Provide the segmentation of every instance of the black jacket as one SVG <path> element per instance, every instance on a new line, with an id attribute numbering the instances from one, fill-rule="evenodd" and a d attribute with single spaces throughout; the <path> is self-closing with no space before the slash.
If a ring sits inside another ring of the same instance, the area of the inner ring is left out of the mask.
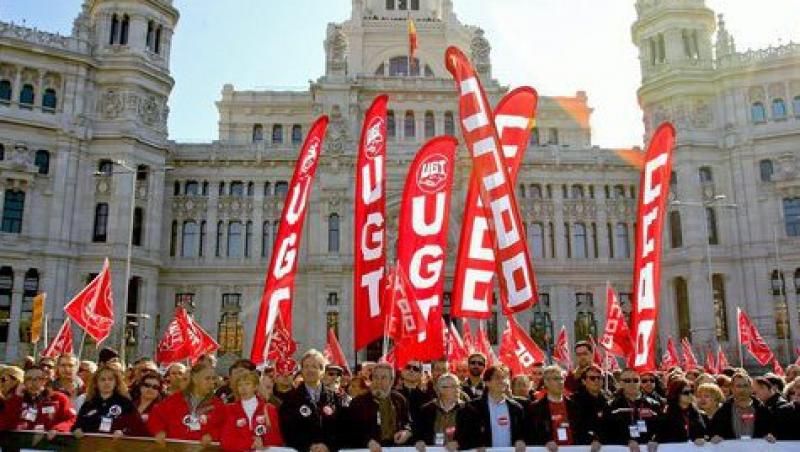
<path id="1" fill-rule="evenodd" d="M 572 399 L 578 407 L 578 414 L 574 428 L 574 436 L 576 444 L 590 444 L 594 441 L 598 441 L 602 443 L 606 442 L 605 433 L 605 424 L 610 414 L 610 407 L 607 400 L 601 392 L 597 397 L 592 396 L 583 388 L 573 395 Z"/>
<path id="2" fill-rule="evenodd" d="M 432 400 L 426 391 L 416 388 L 411 389 L 404 386 L 397 391 L 405 397 L 408 403 L 409 413 L 413 423 L 419 415 L 419 412 L 422 406 Z"/>
<path id="3" fill-rule="evenodd" d="M 775 416 L 775 435 L 778 440 L 800 440 L 800 402 L 788 402 L 777 409 Z"/>
<path id="4" fill-rule="evenodd" d="M 344 404 L 341 396 L 329 390 L 322 389 L 320 395 L 318 403 L 312 401 L 305 384 L 301 385 L 285 394 L 279 409 L 281 429 L 286 445 L 301 452 L 307 451 L 313 443 L 323 443 L 331 450 L 336 450 L 341 445 L 338 437 L 339 421 Z"/>
<path id="5" fill-rule="evenodd" d="M 469 382 L 467 378 L 461 386 L 461 389 L 468 397 L 471 400 L 479 399 L 483 397 L 486 391 L 485 383 L 481 380 L 475 387 L 472 387 Z"/>
<path id="6" fill-rule="evenodd" d="M 776 393 L 771 397 L 763 402 L 764 406 L 768 409 L 773 416 L 777 413 L 778 409 L 783 405 L 787 403 L 787 401 L 780 393 Z"/>
<path id="7" fill-rule="evenodd" d="M 424 405 L 420 408 L 418 417 L 412 421 L 415 440 L 422 441 L 427 445 L 434 445 L 436 433 L 435 428 L 435 423 L 437 415 L 443 411 L 439 404 L 438 399 L 434 399 Z M 452 409 L 457 414 L 466 404 L 462 401 L 458 401 Z"/>
<path id="8" fill-rule="evenodd" d="M 725 401 L 716 412 L 711 420 L 709 428 L 709 436 L 719 436 L 725 439 L 738 439 L 735 434 L 733 427 L 733 407 L 734 401 L 732 397 Z M 755 416 L 754 424 L 753 438 L 762 438 L 768 434 L 773 432 L 774 428 L 772 424 L 772 416 L 768 408 L 755 398 L 752 398 Z"/>
<path id="9" fill-rule="evenodd" d="M 481 398 L 470 401 L 457 413 L 456 432 L 456 440 L 460 449 L 472 449 L 480 447 L 492 447 L 490 414 L 486 392 Z M 507 398 L 506 402 L 508 407 L 512 447 L 519 440 L 524 441 L 524 408 L 513 399 Z"/>
<path id="10" fill-rule="evenodd" d="M 656 433 L 654 440 L 660 443 L 681 443 L 707 437 L 707 428 L 701 416 L 701 412 L 694 406 L 690 406 L 684 413 L 677 405 L 668 405 L 661 421 L 659 430 Z"/>
<path id="11" fill-rule="evenodd" d="M 381 428 L 378 422 L 378 416 L 379 410 L 378 403 L 372 393 L 365 393 L 353 399 L 347 411 L 346 423 L 342 428 L 350 432 L 347 442 L 350 448 L 365 449 L 370 440 L 378 441 L 383 446 L 397 446 L 392 442 L 381 442 Z M 395 431 L 405 430 L 412 431 L 407 401 L 399 392 L 392 390 L 389 396 L 395 411 Z"/>
<path id="12" fill-rule="evenodd" d="M 71 430 L 81 429 L 85 433 L 105 433 L 110 434 L 118 430 L 129 436 L 149 436 L 147 429 L 142 421 L 138 411 L 129 398 L 115 393 L 109 398 L 104 400 L 97 396 L 83 403 Z M 104 431 L 100 430 L 103 418 L 112 419 L 108 430 Z"/>
<path id="13" fill-rule="evenodd" d="M 548 398 L 546 396 L 529 404 L 526 408 L 526 416 L 524 436 L 527 445 L 544 446 L 547 442 L 554 441 L 556 437 L 552 429 L 552 420 L 550 411 Z M 578 423 L 579 411 L 578 407 L 571 398 L 564 396 L 564 400 L 567 408 L 567 421 L 572 428 L 574 433 L 575 426 Z M 583 444 L 578 442 L 573 433 L 573 441 L 576 445 Z"/>
<path id="14" fill-rule="evenodd" d="M 618 393 L 610 405 L 610 414 L 606 424 L 606 444 L 627 445 L 631 439 L 640 444 L 646 444 L 652 439 L 660 427 L 659 422 L 661 417 L 662 407 L 658 400 L 642 395 L 632 402 L 628 401 L 622 393 Z M 631 426 L 637 427 L 639 437 L 631 437 Z M 640 421 L 644 422 L 646 432 L 639 429 Z"/>

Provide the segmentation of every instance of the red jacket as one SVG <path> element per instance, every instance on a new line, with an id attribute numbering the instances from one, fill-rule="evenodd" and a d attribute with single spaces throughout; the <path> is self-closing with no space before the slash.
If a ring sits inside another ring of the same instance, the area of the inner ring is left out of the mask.
<path id="1" fill-rule="evenodd" d="M 210 434 L 214 441 L 219 441 L 223 421 L 224 423 L 225 408 L 224 404 L 212 394 L 202 403 L 198 406 L 195 414 L 200 424 L 200 430 L 191 430 L 187 424 L 190 416 L 190 409 L 182 390 L 169 396 L 155 406 L 149 416 L 147 426 L 153 436 L 161 432 L 166 432 L 166 438 L 199 441 L 206 433 Z"/>
<path id="2" fill-rule="evenodd" d="M 284 441 L 280 429 L 278 412 L 275 406 L 265 402 L 258 397 L 258 403 L 252 419 L 252 424 L 249 422 L 241 401 L 234 402 L 225 406 L 226 412 L 221 438 L 221 447 L 227 451 L 240 451 L 251 450 L 255 437 L 260 436 L 263 446 L 284 446 Z M 255 431 L 264 430 L 260 435 Z"/>
<path id="3" fill-rule="evenodd" d="M 60 392 L 46 389 L 39 397 L 33 400 L 28 395 L 22 396 L 14 395 L 5 401 L 5 405 L 0 418 L 0 431 L 17 430 L 35 430 L 69 432 L 76 418 L 76 413 L 68 397 Z"/>

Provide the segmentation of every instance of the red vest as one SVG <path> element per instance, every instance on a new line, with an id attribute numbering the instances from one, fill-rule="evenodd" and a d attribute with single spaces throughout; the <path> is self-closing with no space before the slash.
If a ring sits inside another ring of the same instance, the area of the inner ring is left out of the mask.
<path id="1" fill-rule="evenodd" d="M 210 434 L 214 442 L 220 439 L 222 423 L 224 422 L 225 406 L 218 398 L 212 395 L 196 409 L 194 416 L 200 428 L 194 431 L 190 427 L 192 423 L 190 409 L 183 392 L 178 392 L 169 396 L 155 406 L 149 416 L 147 426 L 153 436 L 161 432 L 166 432 L 166 437 L 172 439 L 193 440 L 198 441 L 206 434 Z"/>
<path id="2" fill-rule="evenodd" d="M 284 446 L 284 441 L 280 429 L 278 411 L 274 405 L 265 402 L 258 397 L 258 403 L 251 422 L 248 418 L 241 401 L 234 402 L 225 406 L 226 412 L 224 423 L 222 428 L 221 443 L 222 448 L 227 451 L 241 451 L 250 450 L 256 437 L 260 437 L 263 446 Z"/>
<path id="3" fill-rule="evenodd" d="M 69 432 L 76 418 L 76 413 L 67 396 L 58 391 L 46 390 L 46 392 L 39 399 L 32 403 L 26 402 L 23 397 L 14 395 L 5 402 L 0 423 L 0 430 L 33 430 Z"/>

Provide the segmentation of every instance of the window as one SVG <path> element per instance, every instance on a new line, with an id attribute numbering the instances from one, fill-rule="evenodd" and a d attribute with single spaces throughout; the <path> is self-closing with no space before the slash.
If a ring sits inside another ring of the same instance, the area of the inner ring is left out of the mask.
<path id="1" fill-rule="evenodd" d="M 174 257 L 176 253 L 177 243 L 177 232 L 178 228 L 177 221 L 173 221 L 171 226 L 170 245 L 170 257 Z"/>
<path id="2" fill-rule="evenodd" d="M 531 198 L 536 199 L 540 199 L 543 197 L 542 194 L 542 189 L 541 185 L 537 184 L 533 184 L 529 186 L 528 195 Z"/>
<path id="3" fill-rule="evenodd" d="M 129 26 L 130 20 L 128 15 L 124 15 L 121 23 L 119 43 L 122 45 L 126 45 L 128 41 Z"/>
<path id="4" fill-rule="evenodd" d="M 790 326 L 788 312 L 787 299 L 785 289 L 785 278 L 783 273 L 775 269 L 771 275 L 771 288 L 775 310 L 776 333 L 777 339 L 786 339 L 790 337 Z"/>
<path id="5" fill-rule="evenodd" d="M 764 159 L 759 162 L 760 180 L 763 182 L 771 182 L 774 171 L 773 162 L 768 159 Z"/>
<path id="6" fill-rule="evenodd" d="M 57 104 L 57 97 L 55 89 L 49 88 L 44 90 L 42 101 L 42 109 L 43 111 L 51 113 L 55 111 Z"/>
<path id="7" fill-rule="evenodd" d="M 146 181 L 149 173 L 149 167 L 146 165 L 138 165 L 136 169 L 136 180 L 139 181 Z"/>
<path id="8" fill-rule="evenodd" d="M 556 128 L 550 128 L 548 132 L 548 144 L 555 145 L 559 144 L 559 136 L 558 129 Z"/>
<path id="9" fill-rule="evenodd" d="M 539 293 L 539 302 L 533 308 L 533 317 L 530 326 L 530 334 L 532 339 L 544 350 L 549 350 L 554 337 L 553 334 L 553 324 L 550 312 L 550 299 L 548 293 Z"/>
<path id="10" fill-rule="evenodd" d="M 444 131 L 445 135 L 455 136 L 455 125 L 453 112 L 447 111 L 444 115 Z"/>
<path id="11" fill-rule="evenodd" d="M 117 14 L 113 14 L 112 16 L 109 40 L 109 44 L 113 45 L 116 41 L 118 36 L 119 30 L 119 20 Z"/>
<path id="12" fill-rule="evenodd" d="M 154 40 L 155 30 L 155 22 L 151 20 L 147 22 L 146 45 L 147 50 L 153 50 L 154 46 L 153 44 Z"/>
<path id="13" fill-rule="evenodd" d="M 202 258 L 205 254 L 206 227 L 206 221 L 202 221 L 200 224 L 199 248 L 198 256 Z"/>
<path id="14" fill-rule="evenodd" d="M 614 231 L 612 223 L 607 223 L 606 226 L 607 235 L 607 239 L 609 251 L 609 258 L 614 258 L 620 253 L 615 252 L 614 241 Z"/>
<path id="15" fill-rule="evenodd" d="M 242 197 L 244 196 L 244 186 L 243 182 L 239 181 L 234 181 L 230 183 L 230 194 L 231 196 Z"/>
<path id="16" fill-rule="evenodd" d="M 583 186 L 578 185 L 574 185 L 571 187 L 570 198 L 575 199 L 580 199 L 584 198 L 584 190 Z"/>
<path id="17" fill-rule="evenodd" d="M 268 220 L 263 222 L 262 229 L 261 257 L 268 257 L 269 255 L 271 244 L 270 234 L 271 226 L 271 222 Z"/>
<path id="18" fill-rule="evenodd" d="M 539 129 L 538 127 L 534 127 L 531 131 L 529 138 L 529 144 L 532 146 L 538 146 L 540 143 L 540 134 Z"/>
<path id="19" fill-rule="evenodd" d="M 287 195 L 288 191 L 288 182 L 284 181 L 278 181 L 277 183 L 276 181 L 274 188 L 275 192 L 275 196 L 284 197 Z"/>
<path id="20" fill-rule="evenodd" d="M 678 277 L 673 280 L 673 286 L 675 293 L 675 299 L 676 303 L 679 337 L 691 339 L 691 321 L 689 305 L 688 285 L 685 279 L 681 277 Z"/>
<path id="21" fill-rule="evenodd" d="M 252 135 L 252 142 L 254 143 L 258 143 L 262 142 L 264 138 L 263 133 L 263 126 L 260 124 L 256 124 L 253 126 Z"/>
<path id="22" fill-rule="evenodd" d="M 184 190 L 184 194 L 190 196 L 194 196 L 199 194 L 199 185 L 197 181 L 196 181 L 191 180 L 186 182 Z"/>
<path id="23" fill-rule="evenodd" d="M 327 306 L 331 307 L 335 307 L 339 305 L 339 298 L 337 293 L 335 292 L 329 292 L 327 298 L 326 302 Z"/>
<path id="24" fill-rule="evenodd" d="M 224 221 L 218 221 L 216 234 L 215 255 L 217 257 L 222 257 L 222 251 L 224 232 Z"/>
<path id="25" fill-rule="evenodd" d="M 227 247 L 227 257 L 241 257 L 242 253 L 242 223 L 238 221 L 231 221 L 228 226 Z"/>
<path id="26" fill-rule="evenodd" d="M 564 222 L 564 237 L 566 252 L 566 257 L 571 259 L 572 255 L 572 243 L 570 231 L 570 227 L 569 223 Z"/>
<path id="27" fill-rule="evenodd" d="M 773 119 L 786 119 L 787 113 L 787 109 L 784 100 L 780 98 L 772 100 L 772 115 Z"/>
<path id="28" fill-rule="evenodd" d="M 33 85 L 29 84 L 24 84 L 20 92 L 19 99 L 20 107 L 30 109 L 34 103 L 35 98 L 35 94 L 34 90 Z"/>
<path id="29" fill-rule="evenodd" d="M 616 257 L 621 258 L 630 258 L 629 233 L 628 229 L 628 225 L 624 223 L 618 223 L 615 227 L 615 243 L 614 247 L 616 252 Z"/>
<path id="30" fill-rule="evenodd" d="M 339 320 L 340 316 L 338 311 L 328 311 L 326 314 L 326 324 L 327 330 L 333 330 L 334 334 L 338 337 L 339 333 Z"/>
<path id="31" fill-rule="evenodd" d="M 593 294 L 589 292 L 583 293 L 576 293 L 576 318 L 574 326 L 575 338 L 576 341 L 586 340 L 590 337 L 597 337 L 597 325 L 594 313 Z"/>
<path id="32" fill-rule="evenodd" d="M 599 255 L 599 246 L 598 239 L 597 224 L 595 223 L 591 223 L 591 237 L 593 249 L 593 257 L 598 259 Z"/>
<path id="33" fill-rule="evenodd" d="M 666 60 L 665 42 L 663 33 L 659 33 L 657 37 L 658 54 L 658 58 L 657 58 L 659 63 L 664 63 Z"/>
<path id="34" fill-rule="evenodd" d="M 107 203 L 97 203 L 95 211 L 93 237 L 93 242 L 100 243 L 106 242 L 107 238 L 107 227 L 109 208 Z"/>
<path id="35" fill-rule="evenodd" d="M 406 111 L 404 119 L 404 136 L 407 138 L 411 138 L 415 137 L 415 119 L 413 111 Z"/>
<path id="36" fill-rule="evenodd" d="M 800 95 L 794 97 L 793 102 L 793 110 L 795 117 L 800 117 Z M 0 82 L 0 101 L 2 98 L 2 82 Z M 10 86 L 9 89 L 10 91 Z"/>
<path id="37" fill-rule="evenodd" d="M 5 319 L 10 319 L 11 315 L 11 310 L 14 274 L 11 267 L 6 266 L 1 268 L 0 269 L 0 318 Z M 4 343 L 8 341 L 8 336 L 9 322 L 0 322 L 0 342 Z"/>
<path id="38" fill-rule="evenodd" d="M 19 327 L 19 332 L 20 342 L 31 343 L 31 323 L 33 308 L 33 302 L 39 291 L 39 273 L 37 269 L 31 268 L 25 273 L 23 283 L 23 294 L 21 310 L 21 317 Z"/>
<path id="39" fill-rule="evenodd" d="M 395 1 L 393 0 L 386 0 L 386 9 L 389 10 L 394 10 L 395 6 Z"/>
<path id="40" fill-rule="evenodd" d="M 302 135 L 302 126 L 298 124 L 294 124 L 292 127 L 291 132 L 291 136 L 292 144 L 295 145 L 301 144 L 303 138 Z"/>
<path id="41" fill-rule="evenodd" d="M 133 215 L 133 224 L 131 240 L 131 244 L 135 246 L 141 246 L 143 241 L 144 221 L 144 212 L 143 208 L 139 207 L 135 207 Z"/>
<path id="42" fill-rule="evenodd" d="M 413 10 L 419 10 L 419 0 L 410 0 L 410 9 Z"/>
<path id="43" fill-rule="evenodd" d="M 677 175 L 675 171 L 671 171 L 669 187 L 670 199 L 677 199 L 678 195 L 678 179 Z"/>
<path id="44" fill-rule="evenodd" d="M 548 244 L 550 252 L 550 258 L 556 258 L 555 235 L 554 223 L 550 222 L 548 225 Z"/>
<path id="45" fill-rule="evenodd" d="M 220 197 L 225 195 L 225 182 L 219 182 L 218 189 L 218 194 Z"/>
<path id="46" fill-rule="evenodd" d="M 263 196 L 266 197 L 270 196 L 271 194 L 271 183 L 269 182 L 265 182 L 263 188 Z"/>
<path id="47" fill-rule="evenodd" d="M 254 183 L 252 182 L 248 182 L 247 187 L 247 189 L 246 193 L 248 197 L 252 197 L 254 194 Z"/>
<path id="48" fill-rule="evenodd" d="M 615 185 L 613 188 L 613 197 L 616 199 L 624 199 L 626 196 L 625 190 L 625 186 L 623 185 Z"/>
<path id="49" fill-rule="evenodd" d="M 328 219 L 328 253 L 338 253 L 340 248 L 340 222 L 339 215 L 335 213 L 331 213 Z"/>
<path id="50" fill-rule="evenodd" d="M 283 144 L 283 129 L 281 124 L 274 124 L 272 130 L 272 144 Z"/>
<path id="51" fill-rule="evenodd" d="M 161 53 L 160 52 L 160 47 L 162 31 L 162 26 L 158 25 L 156 29 L 155 41 L 155 45 L 154 52 L 157 54 Z"/>
<path id="52" fill-rule="evenodd" d="M 244 328 L 240 320 L 241 306 L 241 294 L 237 293 L 228 293 L 222 295 L 222 311 L 218 327 L 218 339 L 220 346 L 220 355 L 230 354 L 241 356 L 243 345 Z"/>
<path id="53" fill-rule="evenodd" d="M 10 102 L 12 94 L 12 88 L 10 80 L 0 80 L 0 103 L 8 104 Z"/>
<path id="54" fill-rule="evenodd" d="M 209 188 L 209 182 L 207 181 L 203 181 L 202 186 L 202 190 L 201 192 L 202 196 L 208 196 Z"/>
<path id="55" fill-rule="evenodd" d="M 197 223 L 191 220 L 188 220 L 183 222 L 181 257 L 191 258 L 196 257 L 196 253 L 198 248 L 198 239 L 199 231 Z"/>
<path id="56" fill-rule="evenodd" d="M 526 188 L 524 184 L 519 184 L 517 197 L 520 198 L 525 198 L 526 196 Z"/>
<path id="57" fill-rule="evenodd" d="M 545 258 L 544 239 L 544 228 L 542 223 L 532 223 L 529 228 L 530 240 L 530 245 L 532 257 L 537 258 Z"/>
<path id="58" fill-rule="evenodd" d="M 396 123 L 394 111 L 390 110 L 387 113 L 387 137 L 396 137 Z"/>
<path id="59" fill-rule="evenodd" d="M 724 275 L 720 274 L 714 274 L 712 277 L 712 285 L 714 304 L 715 320 L 716 336 L 718 340 L 723 341 L 728 340 L 728 334 L 727 313 L 725 289 L 724 279 Z"/>
<path id="60" fill-rule="evenodd" d="M 5 149 L 3 145 L 1 143 L 0 146 L 0 161 L 4 160 L 5 155 Z"/>
<path id="61" fill-rule="evenodd" d="M 430 138 L 434 137 L 435 133 L 435 129 L 434 114 L 430 111 L 426 111 L 424 119 L 425 138 Z"/>
<path id="62" fill-rule="evenodd" d="M 719 245 L 719 240 L 717 226 L 716 214 L 713 208 L 707 206 L 706 211 L 706 216 L 708 231 L 708 241 L 709 245 Z"/>
<path id="63" fill-rule="evenodd" d="M 409 66 L 409 60 L 407 56 L 398 56 L 390 59 L 389 62 L 389 76 L 408 76 L 410 71 L 410 76 L 420 76 L 420 61 L 415 57 Z"/>
<path id="64" fill-rule="evenodd" d="M 175 293 L 175 307 L 182 307 L 189 312 L 193 312 L 195 306 L 194 299 L 194 293 Z"/>
<path id="65" fill-rule="evenodd" d="M 671 248 L 678 248 L 682 247 L 682 234 L 681 219 L 680 212 L 676 210 L 669 212 L 669 222 L 670 240 L 670 244 Z"/>
<path id="66" fill-rule="evenodd" d="M 763 103 L 759 102 L 754 102 L 751 107 L 751 118 L 753 123 L 762 123 L 766 122 L 766 111 Z"/>
<path id="67" fill-rule="evenodd" d="M 588 258 L 587 233 L 585 224 L 581 223 L 576 223 L 573 227 L 573 256 L 576 258 Z"/>
<path id="68" fill-rule="evenodd" d="M 111 176 L 113 173 L 113 162 L 110 160 L 105 160 L 99 160 L 98 167 L 98 172 L 103 176 Z"/>
<path id="69" fill-rule="evenodd" d="M 34 164 L 38 169 L 38 174 L 43 175 L 49 174 L 49 167 L 50 155 L 48 151 L 44 150 L 39 150 L 35 152 Z"/>
<path id="70" fill-rule="evenodd" d="M 701 184 L 709 184 L 713 183 L 713 176 L 712 169 L 709 167 L 705 166 L 698 169 L 699 179 Z"/>
<path id="71" fill-rule="evenodd" d="M 179 196 L 181 192 L 181 188 L 180 183 L 179 181 L 175 181 L 173 185 L 173 195 L 175 196 Z"/>

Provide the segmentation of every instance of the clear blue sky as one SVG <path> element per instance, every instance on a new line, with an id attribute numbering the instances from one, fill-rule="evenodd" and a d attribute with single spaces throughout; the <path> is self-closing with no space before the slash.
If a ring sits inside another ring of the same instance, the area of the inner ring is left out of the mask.
<path id="1" fill-rule="evenodd" d="M 491 43 L 494 73 L 501 83 L 512 86 L 531 84 L 543 95 L 572 95 L 578 90 L 586 90 L 593 110 L 593 143 L 609 147 L 625 147 L 641 143 L 642 125 L 636 95 L 639 79 L 637 52 L 630 39 L 630 26 L 635 18 L 634 0 L 454 0 L 456 13 L 463 22 L 484 28 Z M 259 88 L 302 89 L 324 72 L 323 42 L 326 23 L 349 18 L 351 1 L 345 0 L 174 0 L 181 15 L 173 42 L 171 69 L 176 82 L 170 101 L 169 135 L 174 140 L 207 142 L 217 138 L 217 112 L 213 102 L 219 99 L 223 84 L 231 83 L 238 88 Z M 708 0 L 707 4 L 718 13 L 723 13 L 740 49 L 765 47 L 779 42 L 800 41 L 800 6 L 797 0 Z M 0 0 L 0 20 L 11 21 L 69 35 L 73 20 L 80 11 L 81 0 Z"/>

